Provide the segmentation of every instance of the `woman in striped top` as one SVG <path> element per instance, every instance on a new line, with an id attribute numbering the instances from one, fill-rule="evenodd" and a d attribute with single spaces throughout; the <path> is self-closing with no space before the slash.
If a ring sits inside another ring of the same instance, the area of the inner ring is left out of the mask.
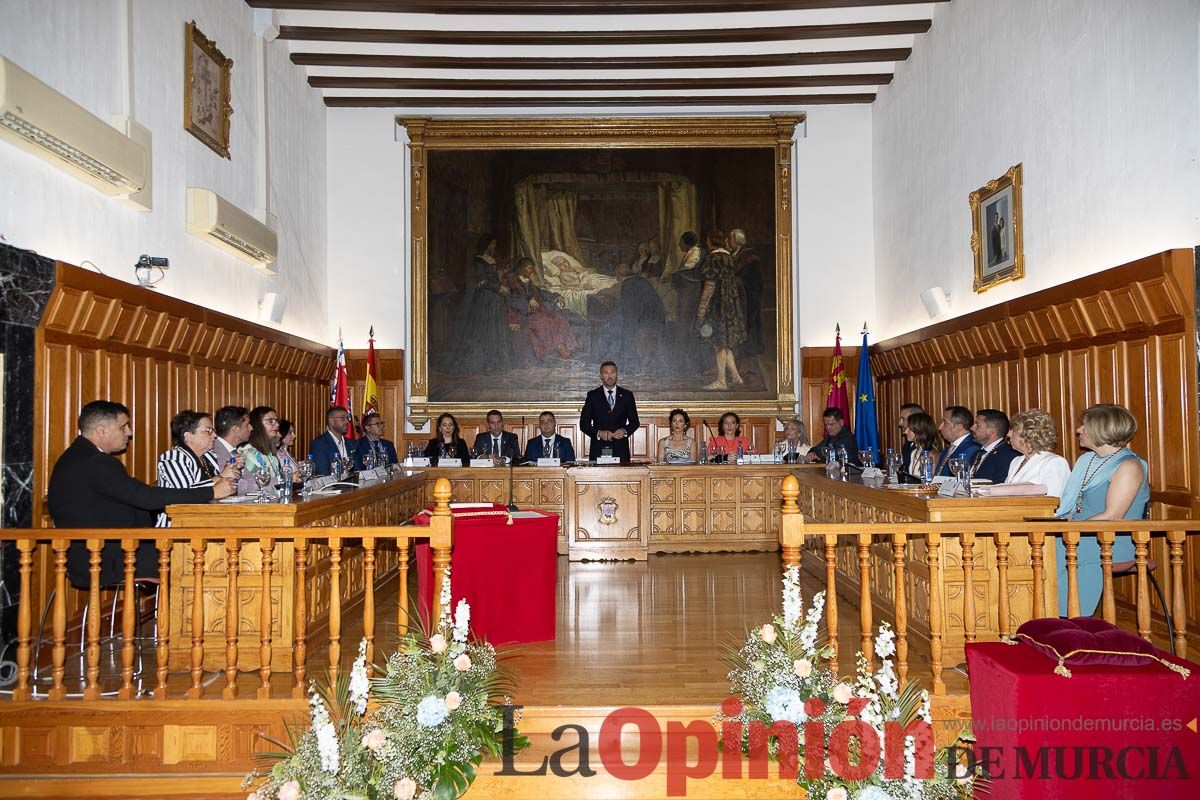
<path id="1" fill-rule="evenodd" d="M 231 481 L 235 480 L 240 466 L 240 460 L 227 465 L 222 469 L 212 451 L 215 435 L 212 419 L 207 413 L 185 409 L 174 416 L 170 424 L 174 446 L 160 455 L 157 464 L 157 486 L 182 489 L 211 486 L 216 475 L 220 474 Z M 165 512 L 160 512 L 156 522 L 156 527 L 167 527 L 171 524 Z"/>

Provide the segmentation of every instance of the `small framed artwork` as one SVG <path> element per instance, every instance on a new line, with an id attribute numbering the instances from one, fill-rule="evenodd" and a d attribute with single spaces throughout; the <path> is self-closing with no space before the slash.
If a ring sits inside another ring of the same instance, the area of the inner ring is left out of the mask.
<path id="1" fill-rule="evenodd" d="M 973 220 L 971 244 L 974 255 L 974 292 L 982 292 L 1000 283 L 1023 278 L 1025 273 L 1023 250 L 1022 187 L 1022 165 L 1018 164 L 1012 167 L 1003 175 L 971 193 L 969 199 Z"/>
<path id="2" fill-rule="evenodd" d="M 231 77 L 232 60 L 224 56 L 213 41 L 204 35 L 193 21 L 185 25 L 185 49 L 184 126 L 186 130 L 222 157 L 230 159 Z"/>

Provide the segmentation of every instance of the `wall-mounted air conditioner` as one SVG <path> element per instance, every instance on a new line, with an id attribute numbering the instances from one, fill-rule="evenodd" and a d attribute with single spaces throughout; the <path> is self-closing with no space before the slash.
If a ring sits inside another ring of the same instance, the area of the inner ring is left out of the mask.
<path id="1" fill-rule="evenodd" d="M 277 259 L 278 241 L 275 232 L 225 199 L 208 189 L 189 187 L 187 191 L 187 228 L 189 232 L 233 254 L 270 274 L 276 274 L 278 270 L 269 266 Z"/>
<path id="2" fill-rule="evenodd" d="M 146 183 L 150 167 L 150 153 L 135 141 L 5 58 L 0 56 L 0 135 L 25 150 L 68 172 L 104 193 L 113 196 L 123 196 L 140 191 Z"/>

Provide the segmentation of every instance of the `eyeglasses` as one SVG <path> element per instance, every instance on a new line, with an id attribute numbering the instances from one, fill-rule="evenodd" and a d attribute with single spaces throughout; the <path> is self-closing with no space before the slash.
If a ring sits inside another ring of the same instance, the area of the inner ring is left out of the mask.
<path id="1" fill-rule="evenodd" d="M 376 421 L 367 424 L 367 427 L 384 427 L 384 422 L 380 421 Z"/>
<path id="2" fill-rule="evenodd" d="M 215 432 L 213 428 L 209 427 L 205 428 L 197 428 L 192 434 L 202 434 L 211 435 Z"/>
<path id="3" fill-rule="evenodd" d="M 278 418 L 263 418 L 262 421 L 264 424 L 273 425 L 278 425 L 279 423 Z"/>

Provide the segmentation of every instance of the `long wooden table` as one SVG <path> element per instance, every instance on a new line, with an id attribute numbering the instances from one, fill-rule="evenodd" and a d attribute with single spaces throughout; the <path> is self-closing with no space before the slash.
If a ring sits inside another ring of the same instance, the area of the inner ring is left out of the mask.
<path id="1" fill-rule="evenodd" d="M 650 552 L 774 551 L 779 547 L 780 483 L 795 465 L 771 464 L 674 466 L 654 464 L 631 464 L 610 466 L 578 465 L 557 468 L 517 467 L 512 470 L 512 498 L 520 507 L 550 511 L 560 516 L 559 552 L 574 560 L 646 559 Z M 451 481 L 454 502 L 509 502 L 509 470 L 495 468 L 432 468 L 424 471 L 427 502 L 432 502 L 433 481 L 444 476 Z"/>
<path id="2" fill-rule="evenodd" d="M 806 519 L 822 522 L 849 523 L 938 522 L 969 521 L 1007 521 L 1051 516 L 1059 503 L 1055 497 L 955 498 L 885 489 L 877 482 L 864 483 L 860 477 L 841 482 L 826 478 L 823 465 L 805 465 L 794 470 L 800 485 L 799 506 Z M 928 638 L 930 581 L 937 581 L 943 598 L 942 611 L 943 651 L 948 664 L 963 661 L 965 592 L 968 584 L 963 563 L 963 548 L 957 538 L 942 539 L 940 566 L 931 577 L 924 540 L 909 539 L 905 568 L 908 584 L 905 588 L 910 632 Z M 976 636 L 982 641 L 999 637 L 996 613 L 999 583 L 994 542 L 989 536 L 976 536 L 972 552 L 970 587 L 975 597 Z M 1034 618 L 1032 573 L 1028 542 L 1013 536 L 1008 547 L 1009 608 L 1013 621 Z M 890 537 L 877 537 L 868 550 L 874 619 L 890 619 L 894 610 L 893 555 Z M 857 537 L 848 537 L 836 547 L 838 591 L 856 603 L 860 597 L 860 567 Z M 1053 536 L 1046 539 L 1044 588 L 1047 597 L 1057 597 Z M 805 569 L 821 577 L 826 573 L 823 547 L 814 542 L 803 554 Z"/>
<path id="3" fill-rule="evenodd" d="M 167 511 L 174 527 L 206 528 L 289 527 L 325 527 L 398 525 L 408 520 L 423 506 L 423 476 L 403 473 L 387 481 L 376 481 L 336 495 L 314 497 L 287 503 L 216 503 L 168 506 Z M 210 541 L 204 551 L 204 629 L 206 669 L 222 668 L 224 656 L 219 645 L 225 641 L 229 550 L 224 543 Z M 251 669 L 259 665 L 258 635 L 262 592 L 262 551 L 259 543 L 245 543 L 238 552 L 239 666 Z M 284 541 L 272 547 L 271 605 L 277 608 L 272 625 L 272 662 L 288 663 L 293 643 L 295 581 L 299 567 L 294 544 Z M 192 636 L 193 554 L 190 546 L 179 542 L 172 550 L 170 592 L 171 662 L 188 663 Z M 304 554 L 303 570 L 308 608 L 307 638 L 314 642 L 327 626 L 331 599 L 329 587 L 330 547 L 313 541 Z M 343 539 L 340 555 L 341 577 L 339 593 L 343 612 L 363 600 L 363 550 L 354 539 Z M 389 578 L 401 568 L 395 543 L 380 543 L 376 549 L 376 575 L 379 582 Z"/>

